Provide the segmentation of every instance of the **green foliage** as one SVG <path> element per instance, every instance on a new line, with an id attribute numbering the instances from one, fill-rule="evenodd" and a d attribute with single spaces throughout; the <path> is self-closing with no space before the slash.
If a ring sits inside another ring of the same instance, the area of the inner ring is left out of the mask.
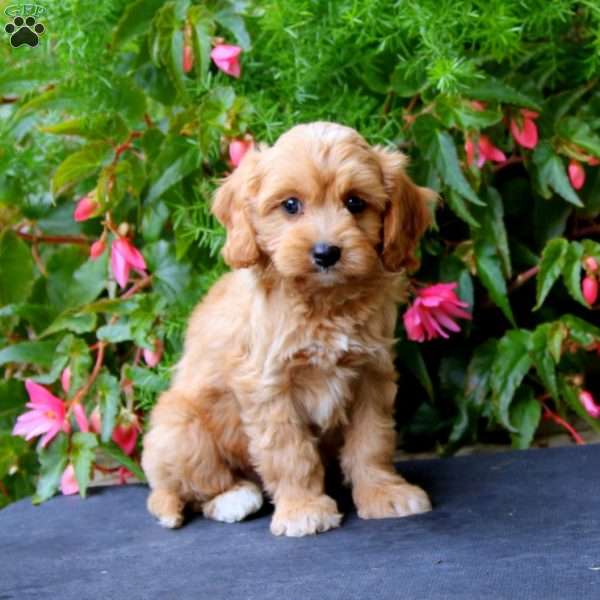
<path id="1" fill-rule="evenodd" d="M 579 389 L 597 384 L 599 331 L 581 291 L 585 258 L 599 260 L 600 170 L 586 162 L 600 156 L 599 11 L 592 2 L 525 0 L 397 1 L 245 0 L 107 0 L 90 9 L 79 0 L 66 0 L 51 6 L 40 47 L 12 49 L 8 43 L 0 45 L 0 360 L 0 506 L 32 492 L 38 471 L 36 502 L 55 494 L 66 465 L 72 462 L 82 496 L 97 465 L 108 459 L 141 477 L 137 449 L 130 457 L 112 440 L 116 425 L 143 419 L 167 383 L 181 350 L 183 329 L 191 309 L 225 269 L 219 255 L 225 234 L 210 212 L 210 200 L 219 179 L 227 172 L 227 144 L 248 134 L 268 144 L 299 121 L 332 120 L 356 127 L 369 142 L 399 147 L 411 156 L 410 176 L 441 193 L 435 227 L 422 241 L 422 269 L 414 276 L 422 282 L 458 281 L 458 295 L 470 305 L 474 319 L 449 340 L 416 347 L 401 331 L 398 352 L 403 387 L 400 423 L 408 444 L 439 445 L 447 452 L 466 442 L 500 436 L 520 449 L 530 444 L 545 408 L 566 417 L 576 414 L 598 429 L 578 400 Z M 24 378 L 40 382 L 69 403 L 70 434 L 61 433 L 42 450 L 10 434 L 16 417 L 25 410 Z M 129 288 L 118 287 L 110 266 L 110 247 L 117 235 L 126 237 L 144 254 L 148 275 L 132 272 Z M 209 52 L 217 36 L 242 47 L 242 78 L 233 80 L 212 65 Z M 510 133 L 510 122 L 523 123 L 523 108 L 534 112 L 539 141 L 533 149 L 522 147 Z M 476 147 L 484 135 L 509 158 L 503 163 L 469 161 L 465 143 Z M 89 417 L 96 410 L 101 425 L 93 432 L 79 430 L 72 410 L 79 402 Z M 81 223 L 72 219 L 76 202 L 85 195 L 97 203 L 96 216 Z M 587 182 L 575 191 L 566 168 L 572 159 L 584 165 Z M 95 261 L 89 257 L 90 244 L 101 239 L 108 248 Z M 157 366 L 145 364 L 143 351 L 164 350 Z M 67 366 L 72 380 L 67 393 L 58 384 Z M 193 54 L 193 68 L 184 70 L 183 49 Z"/>

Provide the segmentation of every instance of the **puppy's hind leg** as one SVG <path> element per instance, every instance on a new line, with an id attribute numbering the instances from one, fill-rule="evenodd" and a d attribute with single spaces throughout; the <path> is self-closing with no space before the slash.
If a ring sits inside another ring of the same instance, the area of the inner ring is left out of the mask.
<path id="1" fill-rule="evenodd" d="M 151 427 L 145 437 L 142 464 L 152 491 L 148 499 L 148 509 L 159 521 L 161 525 L 171 528 L 179 527 L 183 521 L 183 511 L 186 503 L 204 503 L 233 487 L 236 479 L 220 453 L 213 435 L 205 428 L 198 408 L 203 400 L 197 396 L 193 399 L 175 388 L 162 394 L 152 414 Z"/>

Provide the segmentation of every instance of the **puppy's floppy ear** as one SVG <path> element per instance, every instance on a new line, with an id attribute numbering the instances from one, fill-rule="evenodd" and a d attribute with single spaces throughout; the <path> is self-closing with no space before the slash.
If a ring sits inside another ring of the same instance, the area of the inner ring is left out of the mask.
<path id="1" fill-rule="evenodd" d="M 420 239 L 432 221 L 429 205 L 434 205 L 437 195 L 432 190 L 415 185 L 405 172 L 406 158 L 402 153 L 390 151 L 376 146 L 375 150 L 383 173 L 384 183 L 388 196 L 388 200 L 383 221 L 382 261 L 387 270 L 397 271 L 403 268 L 412 270 L 419 266 L 419 262 L 415 255 Z"/>
<path id="2" fill-rule="evenodd" d="M 259 151 L 251 148 L 246 154 L 237 168 L 227 177 L 223 181 L 216 193 L 212 207 L 213 214 L 223 224 L 227 231 L 227 238 L 222 253 L 226 263 L 233 268 L 242 268 L 251 266 L 257 263 L 260 257 L 260 251 L 256 242 L 254 229 L 250 219 L 250 202 L 253 196 L 257 193 L 259 184 L 259 175 L 257 169 L 259 157 Z"/>

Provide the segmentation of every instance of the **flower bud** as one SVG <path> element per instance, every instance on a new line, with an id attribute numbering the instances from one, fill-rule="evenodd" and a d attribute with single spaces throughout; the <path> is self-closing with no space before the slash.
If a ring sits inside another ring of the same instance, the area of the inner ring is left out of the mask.
<path id="1" fill-rule="evenodd" d="M 91 245 L 90 250 L 90 257 L 94 260 L 100 257 L 106 248 L 105 244 L 103 240 L 97 240 Z"/>
<path id="2" fill-rule="evenodd" d="M 592 417 L 596 418 L 600 417 L 600 406 L 596 403 L 594 398 L 592 394 L 588 391 L 582 390 L 579 395 L 579 399 L 588 414 Z"/>
<path id="3" fill-rule="evenodd" d="M 96 212 L 98 208 L 98 203 L 94 200 L 88 195 L 81 198 L 78 202 L 74 211 L 73 216 L 74 220 L 79 222 L 84 221 L 92 217 Z"/>
<path id="4" fill-rule="evenodd" d="M 593 305 L 597 301 L 598 295 L 598 283 L 597 279 L 591 276 L 587 276 L 583 279 L 582 286 L 582 294 L 585 300 L 589 305 Z"/>

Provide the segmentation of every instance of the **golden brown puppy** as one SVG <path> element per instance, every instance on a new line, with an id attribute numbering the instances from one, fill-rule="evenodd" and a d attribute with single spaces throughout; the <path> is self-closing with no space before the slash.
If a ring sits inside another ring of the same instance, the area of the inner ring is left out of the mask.
<path id="1" fill-rule="evenodd" d="M 399 517 L 431 510 L 427 495 L 397 474 L 392 463 L 395 442 L 393 409 L 396 392 L 393 346 L 398 301 L 402 299 L 404 287 L 403 269 L 415 265 L 414 251 L 430 219 L 427 203 L 434 193 L 414 185 L 404 172 L 404 155 L 369 146 L 357 132 L 341 125 L 320 122 L 294 127 L 269 148 L 252 149 L 219 189 L 212 210 L 228 231 L 223 256 L 233 270 L 216 283 L 191 316 L 184 352 L 171 388 L 161 396 L 152 413 L 150 430 L 145 438 L 142 463 L 152 490 L 147 505 L 163 526 L 179 527 L 185 503 L 211 518 L 228 522 L 241 520 L 262 506 L 261 484 L 276 505 L 270 528 L 275 535 L 304 536 L 339 526 L 341 517 L 334 500 L 324 493 L 324 469 L 319 451 L 336 439 L 342 468 L 361 518 Z"/>

